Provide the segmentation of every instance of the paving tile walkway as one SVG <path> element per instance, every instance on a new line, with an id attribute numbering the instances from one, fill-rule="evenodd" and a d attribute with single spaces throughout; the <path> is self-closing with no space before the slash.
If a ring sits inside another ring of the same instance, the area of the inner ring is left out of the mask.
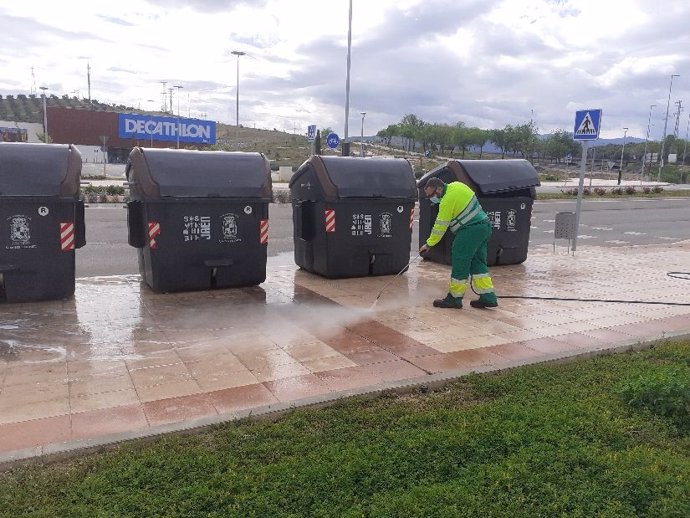
<path id="1" fill-rule="evenodd" d="M 442 310 L 431 307 L 432 299 L 445 294 L 449 267 L 427 262 L 412 265 L 409 272 L 392 282 L 374 308 L 371 303 L 392 277 L 329 280 L 304 272 L 284 260 L 270 259 L 267 280 L 261 287 L 175 294 L 155 294 L 140 284 L 138 275 L 79 279 L 75 296 L 72 300 L 0 306 L 0 459 L 18 458 L 68 448 L 83 441 L 136 436 L 207 420 L 230 420 L 251 410 L 334 397 L 378 386 L 429 380 L 435 375 L 454 375 L 477 369 L 500 368 L 574 355 L 662 337 L 690 333 L 690 306 L 675 306 L 539 300 L 503 298 L 496 310 Z M 690 302 L 689 282 L 667 276 L 666 271 L 690 271 L 690 241 L 663 247 L 601 248 L 586 247 L 574 256 L 543 249 L 532 250 L 526 264 L 491 269 L 500 295 Z"/>

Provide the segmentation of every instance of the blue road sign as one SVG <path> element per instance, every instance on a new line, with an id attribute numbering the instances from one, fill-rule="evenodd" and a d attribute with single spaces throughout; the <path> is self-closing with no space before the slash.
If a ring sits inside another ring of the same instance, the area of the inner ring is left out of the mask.
<path id="1" fill-rule="evenodd" d="M 309 142 L 313 142 L 315 141 L 316 133 L 316 125 L 309 125 L 308 128 L 307 134 L 308 140 Z"/>
<path id="2" fill-rule="evenodd" d="M 335 133 L 330 133 L 327 137 L 327 143 L 328 147 L 332 149 L 336 149 L 339 145 L 340 144 L 340 140 L 339 136 Z"/>
<path id="3" fill-rule="evenodd" d="M 588 110 L 581 110 L 576 112 L 574 128 L 574 140 L 595 140 L 599 138 L 600 128 L 602 113 L 602 109 L 592 109 Z"/>

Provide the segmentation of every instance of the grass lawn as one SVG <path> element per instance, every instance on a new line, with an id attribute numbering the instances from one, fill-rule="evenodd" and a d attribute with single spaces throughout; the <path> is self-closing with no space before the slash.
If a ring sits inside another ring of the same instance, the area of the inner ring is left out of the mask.
<path id="1" fill-rule="evenodd" d="M 435 392 L 347 400 L 327 409 L 299 409 L 274 422 L 264 421 L 222 425 L 195 435 L 165 437 L 154 441 L 126 443 L 105 453 L 91 454 L 44 466 L 25 466 L 0 474 L 0 515 L 5 516 L 301 516 L 435 516 L 578 517 L 690 516 L 690 342 L 680 342 L 640 352 L 470 376 Z"/>

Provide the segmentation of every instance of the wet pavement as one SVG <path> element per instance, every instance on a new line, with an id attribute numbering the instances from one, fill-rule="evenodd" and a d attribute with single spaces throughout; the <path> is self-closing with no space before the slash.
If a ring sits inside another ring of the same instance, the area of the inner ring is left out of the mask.
<path id="1" fill-rule="evenodd" d="M 297 269 L 289 255 L 269 258 L 267 281 L 259 287 L 173 294 L 156 294 L 140 283 L 139 275 L 79 278 L 73 300 L 0 305 L 0 462 L 191 427 L 387 387 L 428 382 L 469 372 L 496 369 L 590 353 L 690 333 L 690 306 L 677 306 L 519 299 L 503 298 L 495 311 L 470 309 L 467 295 L 463 311 L 433 308 L 430 301 L 446 294 L 449 267 L 428 262 L 415 262 L 404 275 L 358 279 L 328 280 Z M 690 241 L 670 245 L 617 248 L 588 247 L 571 256 L 560 246 L 554 254 L 549 247 L 531 250 L 526 264 L 491 269 L 499 295 L 690 302 L 688 281 L 667 276 L 668 271 L 690 271 Z M 386 289 L 374 307 L 373 302 L 384 285 Z"/>

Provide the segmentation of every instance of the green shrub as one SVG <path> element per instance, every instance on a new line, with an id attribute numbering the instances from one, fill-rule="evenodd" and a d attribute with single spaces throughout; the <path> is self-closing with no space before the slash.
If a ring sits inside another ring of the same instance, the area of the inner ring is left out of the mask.
<path id="1" fill-rule="evenodd" d="M 555 182 L 560 181 L 560 179 L 557 175 L 548 173 L 546 174 L 541 175 L 541 180 L 544 181 Z"/>
<path id="2" fill-rule="evenodd" d="M 623 193 L 623 191 L 621 187 L 614 187 L 616 188 L 612 188 L 610 192 L 615 195 L 622 195 Z"/>
<path id="3" fill-rule="evenodd" d="M 625 193 L 629 195 L 634 195 L 636 192 L 636 190 L 634 186 L 626 186 L 625 189 Z"/>
<path id="4" fill-rule="evenodd" d="M 690 415 L 690 369 L 679 365 L 665 365 L 649 371 L 638 377 L 621 383 L 617 388 L 616 392 L 628 405 L 638 408 L 645 408 L 658 415 L 669 417 L 687 419 Z"/>
<path id="5" fill-rule="evenodd" d="M 655 193 L 661 193 L 664 189 L 660 186 L 654 186 L 652 190 Z"/>
<path id="6" fill-rule="evenodd" d="M 291 203 L 291 192 L 288 190 L 276 189 L 273 193 L 273 199 L 274 203 Z"/>
<path id="7" fill-rule="evenodd" d="M 121 196 L 125 194 L 125 190 L 123 186 L 114 185 L 113 185 L 106 186 L 105 191 L 106 195 L 117 196 Z"/>
<path id="8" fill-rule="evenodd" d="M 643 189 L 643 193 L 648 194 L 649 194 L 653 191 L 652 190 L 649 186 L 644 186 Z"/>
<path id="9" fill-rule="evenodd" d="M 595 189 L 594 187 L 594 191 L 598 196 L 602 196 L 606 194 L 606 189 L 601 187 L 596 187 Z"/>

